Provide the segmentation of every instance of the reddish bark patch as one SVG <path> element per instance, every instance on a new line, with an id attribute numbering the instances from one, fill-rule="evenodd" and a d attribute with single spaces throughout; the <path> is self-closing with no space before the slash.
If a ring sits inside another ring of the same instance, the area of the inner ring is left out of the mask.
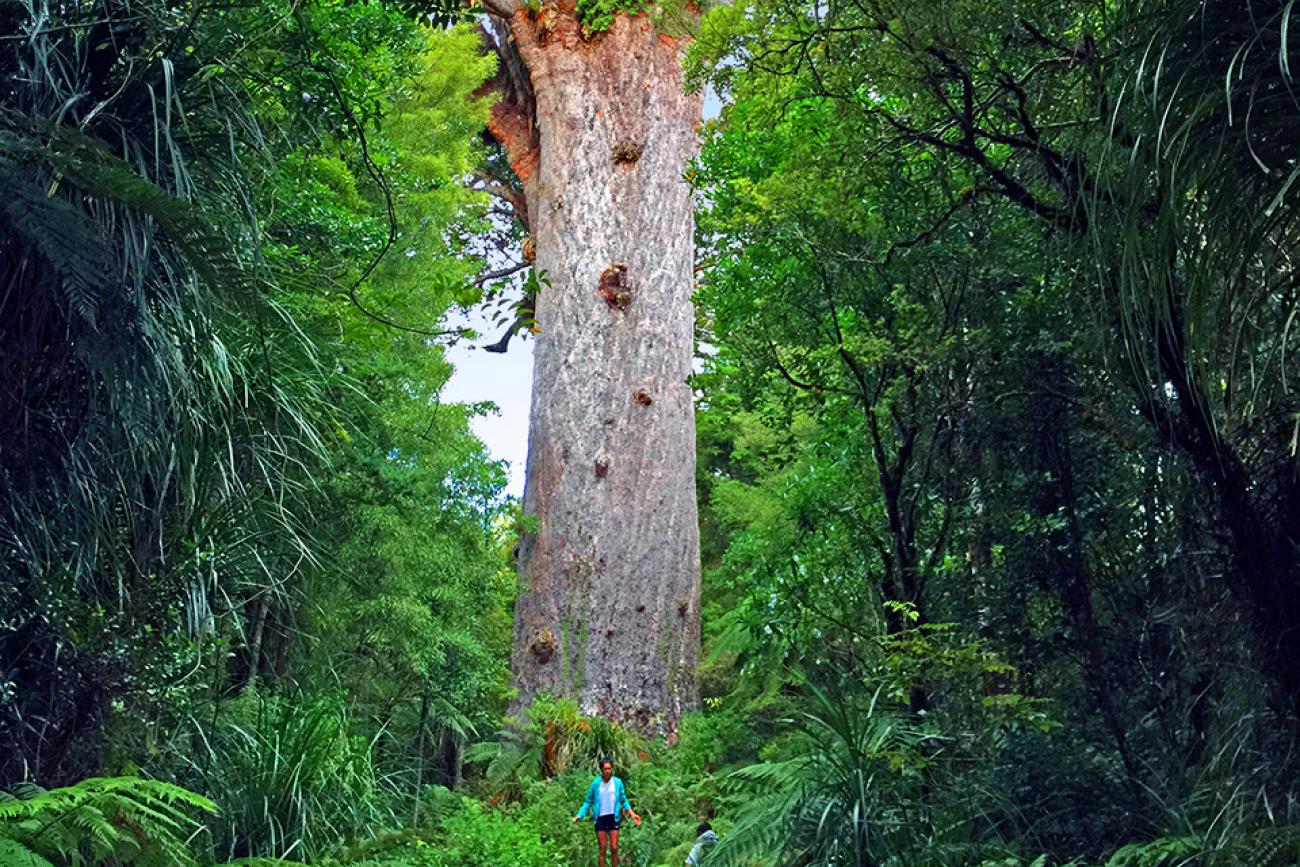
<path id="1" fill-rule="evenodd" d="M 554 3 L 543 3 L 536 15 L 536 21 L 538 37 L 542 45 L 546 44 L 551 34 L 556 30 L 560 20 L 561 12 L 558 6 Z"/>
<path id="2" fill-rule="evenodd" d="M 595 463 L 594 469 L 596 478 L 604 478 L 608 472 L 609 466 L 609 462 L 603 459 L 599 459 Z"/>
<path id="3" fill-rule="evenodd" d="M 646 389 L 638 389 L 634 395 L 635 402 L 644 406 L 648 406 L 653 403 L 653 399 Z"/>
<path id="4" fill-rule="evenodd" d="M 500 102 L 493 106 L 488 123 L 489 131 L 505 149 L 512 169 L 522 182 L 526 183 L 537 171 L 540 161 L 540 150 L 531 121 L 519 108 L 508 102 Z"/>

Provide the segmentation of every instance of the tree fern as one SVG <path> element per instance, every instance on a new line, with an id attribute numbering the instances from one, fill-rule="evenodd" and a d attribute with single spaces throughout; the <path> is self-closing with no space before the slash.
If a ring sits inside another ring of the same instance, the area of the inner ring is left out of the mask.
<path id="1" fill-rule="evenodd" d="M 1292 825 L 1283 827 L 1268 827 L 1240 835 L 1235 839 L 1231 848 L 1231 855 L 1235 863 L 1255 865 L 1255 867 L 1286 867 L 1290 865 L 1300 864 L 1300 827 Z"/>
<path id="2" fill-rule="evenodd" d="M 916 748 L 921 736 L 903 720 L 871 704 L 858 708 L 814 690 L 814 708 L 799 721 L 793 758 L 757 764 L 732 773 L 732 791 L 745 808 L 741 818 L 712 854 L 710 864 L 746 866 L 757 858 L 769 858 L 773 864 L 840 865 L 863 867 L 908 862 L 900 838 L 922 760 Z M 922 827 L 907 828 L 906 838 L 921 839 Z"/>

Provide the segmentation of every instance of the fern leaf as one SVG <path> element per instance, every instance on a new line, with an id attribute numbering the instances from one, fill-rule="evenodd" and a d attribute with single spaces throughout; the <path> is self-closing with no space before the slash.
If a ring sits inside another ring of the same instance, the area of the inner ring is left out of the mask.
<path id="1" fill-rule="evenodd" d="M 35 852 L 15 840 L 0 836 L 0 863 L 9 867 L 55 867 L 52 863 Z M 4 831 L 0 831 L 1 836 Z"/>

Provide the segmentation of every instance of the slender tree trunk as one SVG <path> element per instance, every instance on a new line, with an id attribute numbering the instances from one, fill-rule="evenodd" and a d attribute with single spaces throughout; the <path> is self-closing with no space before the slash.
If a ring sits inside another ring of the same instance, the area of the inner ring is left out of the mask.
<path id="1" fill-rule="evenodd" d="M 1082 529 L 1078 519 L 1069 426 L 1058 427 L 1057 422 L 1071 419 L 1068 410 L 1063 407 L 1049 417 L 1046 449 L 1048 462 L 1052 469 L 1053 481 L 1048 484 L 1049 494 L 1058 512 L 1063 510 L 1066 517 L 1065 540 L 1052 540 L 1048 547 L 1059 574 L 1060 594 L 1080 654 L 1088 693 L 1116 744 L 1117 751 L 1125 768 L 1130 789 L 1136 795 L 1140 773 L 1140 767 L 1129 744 L 1126 729 L 1113 697 L 1115 690 L 1113 669 L 1092 601 L 1092 591 Z"/>
<path id="2" fill-rule="evenodd" d="M 679 717 L 692 705 L 699 636 L 699 555 L 692 392 L 687 383 L 693 355 L 693 217 L 691 188 L 683 177 L 695 148 L 701 98 L 682 89 L 681 44 L 656 30 L 647 15 L 617 15 L 609 31 L 584 38 L 571 6 L 544 4 L 536 14 L 517 8 L 509 19 L 517 78 L 527 79 L 497 106 L 492 131 L 504 145 L 522 185 L 541 289 L 536 300 L 537 335 L 524 510 L 538 522 L 518 547 L 521 593 L 517 601 L 512 667 L 517 709 L 543 694 L 577 698 L 582 711 L 629 723 L 643 731 L 674 734 Z"/>
<path id="3" fill-rule="evenodd" d="M 256 602 L 256 613 L 253 618 L 254 624 L 253 632 L 246 649 L 246 670 L 243 675 L 243 679 L 238 688 L 248 690 L 256 686 L 262 654 L 263 639 L 269 611 L 269 602 L 263 597 Z"/>

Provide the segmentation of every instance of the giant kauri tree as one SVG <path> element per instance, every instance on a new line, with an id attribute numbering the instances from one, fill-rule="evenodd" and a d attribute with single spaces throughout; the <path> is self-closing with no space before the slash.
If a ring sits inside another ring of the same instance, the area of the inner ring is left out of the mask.
<path id="1" fill-rule="evenodd" d="M 681 58 L 684 43 L 636 8 L 591 8 L 566 0 L 531 5 L 513 0 L 490 0 L 485 42 L 502 60 L 493 84 L 499 95 L 489 130 L 507 154 L 517 187 L 501 192 L 526 228 L 538 290 L 532 302 L 537 336 L 524 510 L 532 519 L 517 551 L 522 588 L 516 607 L 512 671 L 520 707 L 542 694 L 575 698 L 583 711 L 672 736 L 681 713 L 691 705 L 699 637 L 699 576 L 693 409 L 691 389 L 693 248 L 692 193 L 684 176 L 695 149 L 702 99 L 684 87 Z"/>

